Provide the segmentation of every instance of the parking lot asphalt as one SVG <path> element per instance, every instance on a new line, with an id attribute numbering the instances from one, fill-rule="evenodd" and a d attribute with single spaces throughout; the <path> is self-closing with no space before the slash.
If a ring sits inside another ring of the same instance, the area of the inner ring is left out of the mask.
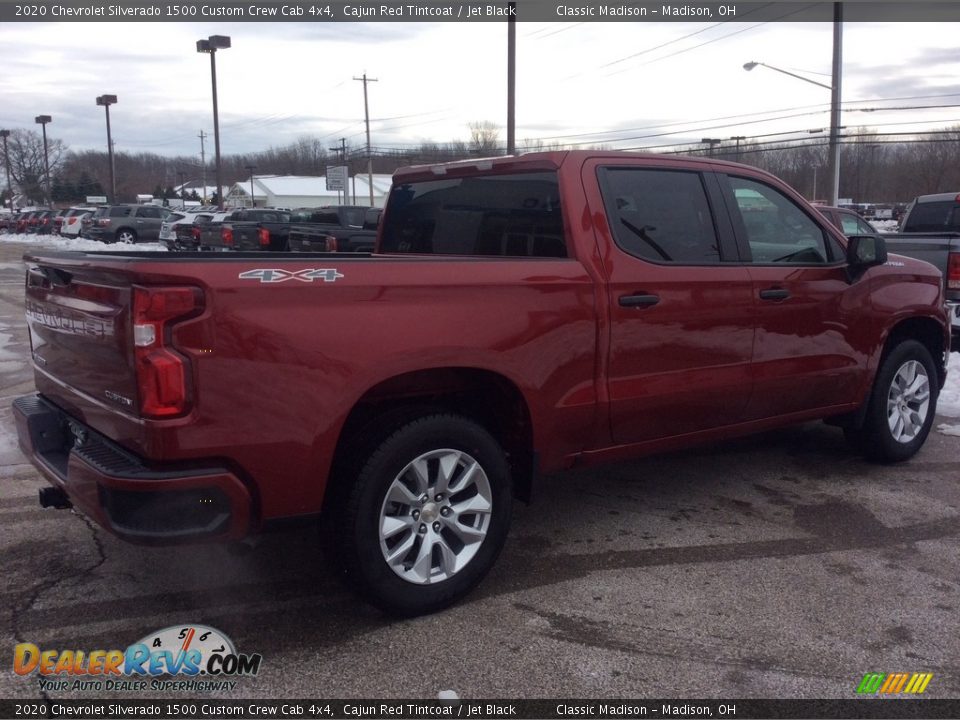
<path id="1" fill-rule="evenodd" d="M 933 672 L 925 697 L 960 698 L 960 437 L 934 431 L 917 458 L 898 466 L 871 465 L 848 450 L 839 430 L 815 423 L 671 455 L 553 475 L 537 483 L 533 504 L 517 506 L 507 546 L 491 574 L 465 602 L 433 616 L 394 622 L 359 601 L 335 579 L 319 554 L 316 533 L 309 528 L 272 534 L 244 554 L 219 546 L 144 548 L 122 543 L 72 511 L 41 510 L 36 499 L 43 480 L 17 449 L 9 404 L 33 388 L 23 310 L 22 245 L 0 241 L 0 564 L 2 568 L 0 698 L 40 698 L 37 677 L 14 674 L 11 659 L 17 642 L 58 649 L 121 649 L 156 630 L 176 624 L 202 623 L 226 632 L 241 652 L 263 654 L 261 672 L 207 698 L 435 698 L 441 690 L 455 690 L 461 698 L 851 698 L 865 672 Z M 87 693 L 47 690 L 49 698 L 84 698 Z M 170 692 L 148 696 L 189 697 L 198 693 Z"/>

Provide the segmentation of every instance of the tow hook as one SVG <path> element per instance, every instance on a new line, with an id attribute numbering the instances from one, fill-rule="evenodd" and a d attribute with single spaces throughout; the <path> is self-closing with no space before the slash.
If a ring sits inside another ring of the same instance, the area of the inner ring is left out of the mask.
<path id="1" fill-rule="evenodd" d="M 67 495 L 61 488 L 55 487 L 44 487 L 39 490 L 39 502 L 42 507 L 47 508 L 52 507 L 56 509 L 68 509 L 73 506 Z"/>

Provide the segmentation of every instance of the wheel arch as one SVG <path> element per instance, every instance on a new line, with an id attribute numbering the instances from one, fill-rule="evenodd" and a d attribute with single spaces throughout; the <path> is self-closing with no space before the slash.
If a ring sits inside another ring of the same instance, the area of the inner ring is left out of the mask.
<path id="1" fill-rule="evenodd" d="M 444 412 L 462 415 L 477 422 L 494 437 L 506 453 L 511 472 L 515 497 L 529 502 L 536 468 L 536 459 L 533 444 L 533 429 L 530 408 L 520 388 L 507 377 L 492 371 L 463 367 L 445 367 L 407 372 L 382 381 L 369 389 L 357 401 L 349 412 L 338 437 L 327 488 L 324 498 L 324 508 L 337 499 L 355 468 L 357 459 L 367 454 L 400 425 L 426 414 Z"/>
<path id="2" fill-rule="evenodd" d="M 942 388 L 946 378 L 946 354 L 949 350 L 943 325 L 933 318 L 921 316 L 906 318 L 892 326 L 885 339 L 883 347 L 876 364 L 877 369 L 881 366 L 885 357 L 889 354 L 891 350 L 904 340 L 911 339 L 916 340 L 925 346 L 929 352 L 937 367 L 938 379 L 937 389 Z"/>

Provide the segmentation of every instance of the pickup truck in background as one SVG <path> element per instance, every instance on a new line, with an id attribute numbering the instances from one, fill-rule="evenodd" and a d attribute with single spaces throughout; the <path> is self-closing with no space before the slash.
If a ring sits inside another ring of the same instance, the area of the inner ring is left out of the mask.
<path id="1" fill-rule="evenodd" d="M 221 218 L 215 218 L 204 224 L 198 225 L 199 233 L 195 233 L 199 250 L 236 250 L 236 241 L 233 228 L 235 224 L 243 224 L 244 232 L 244 241 L 248 249 L 260 250 L 265 249 L 261 244 L 260 227 L 277 230 L 279 226 L 284 226 L 284 235 L 289 228 L 290 216 L 288 212 L 267 208 L 240 208 L 228 212 Z"/>
<path id="2" fill-rule="evenodd" d="M 352 252 L 371 252 L 374 248 L 382 209 L 366 206 L 329 206 L 316 209 L 299 211 L 299 217 L 295 217 L 289 233 L 289 250 L 299 252 L 320 252 L 329 251 Z"/>
<path id="3" fill-rule="evenodd" d="M 952 193 L 918 196 L 907 208 L 898 233 L 883 234 L 885 241 L 891 252 L 929 262 L 940 270 L 944 279 L 945 299 L 951 320 L 953 340 L 952 348 L 960 351 L 960 194 Z"/>
<path id="4" fill-rule="evenodd" d="M 39 250 L 25 257 L 27 317 L 37 392 L 13 403 L 20 446 L 50 482 L 39 498 L 44 506 L 74 507 L 120 537 L 143 544 L 236 541 L 291 521 L 320 522 L 324 545 L 346 578 L 370 601 L 397 616 L 431 612 L 459 600 L 483 579 L 506 541 L 513 498 L 528 499 L 537 473 L 667 451 L 820 418 L 842 428 L 855 447 L 881 462 L 913 457 L 928 436 L 945 376 L 949 330 L 940 275 L 925 262 L 887 256 L 883 237 L 844 235 L 786 185 L 756 168 L 708 159 L 572 150 L 403 169 L 395 173 L 375 253 L 236 253 L 172 257 L 169 253 L 70 253 Z"/>

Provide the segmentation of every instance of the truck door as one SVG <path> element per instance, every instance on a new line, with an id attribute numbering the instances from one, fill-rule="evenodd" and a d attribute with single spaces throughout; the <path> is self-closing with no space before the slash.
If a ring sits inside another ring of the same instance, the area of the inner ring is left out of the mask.
<path id="1" fill-rule="evenodd" d="M 740 422 L 751 392 L 750 371 L 754 332 L 754 312 L 751 278 L 739 258 L 716 178 L 679 161 L 674 168 L 635 159 L 595 160 L 584 165 L 584 185 L 589 196 L 599 180 L 600 196 L 589 200 L 608 281 L 610 316 L 608 375 L 611 429 L 615 444 L 637 443 Z"/>
<path id="2" fill-rule="evenodd" d="M 757 331 L 753 363 L 754 392 L 747 410 L 747 419 L 759 419 L 853 403 L 862 389 L 863 371 L 875 331 L 866 325 L 864 309 L 869 306 L 868 283 L 848 281 L 844 250 L 823 221 L 778 188 L 759 179 L 731 175 L 719 176 L 740 248 L 753 282 L 753 301 L 757 309 Z"/>

